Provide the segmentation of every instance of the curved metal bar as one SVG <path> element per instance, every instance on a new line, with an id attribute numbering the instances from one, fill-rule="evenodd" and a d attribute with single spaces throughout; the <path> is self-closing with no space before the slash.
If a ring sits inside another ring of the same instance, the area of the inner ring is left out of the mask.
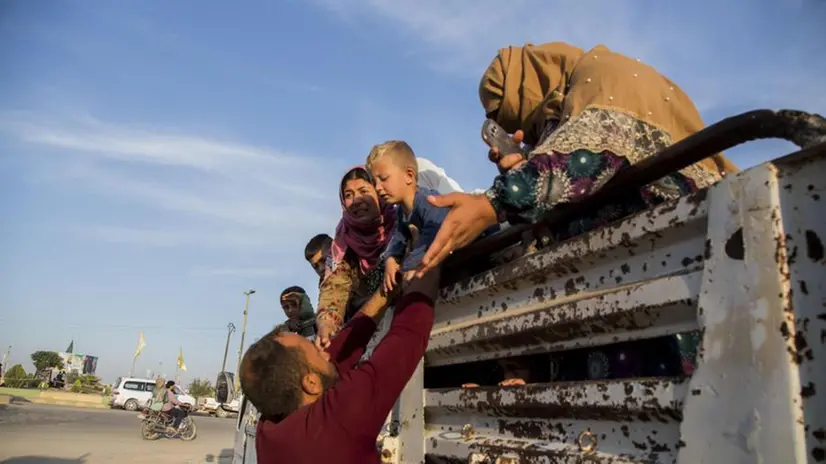
<path id="1" fill-rule="evenodd" d="M 793 110 L 764 110 L 752 111 L 724 119 L 666 148 L 655 155 L 620 172 L 601 189 L 588 197 L 556 208 L 545 215 L 541 223 L 557 223 L 569 220 L 588 209 L 597 207 L 618 193 L 650 184 L 665 176 L 723 151 L 753 140 L 777 138 L 789 141 L 804 149 L 826 142 L 826 118 L 819 115 Z M 455 252 L 445 263 L 445 269 L 458 269 L 474 258 L 494 252 L 519 242 L 525 234 L 533 228 L 533 224 L 521 224 L 509 228 L 501 232 L 473 243 Z M 451 275 L 449 271 L 442 275 Z"/>

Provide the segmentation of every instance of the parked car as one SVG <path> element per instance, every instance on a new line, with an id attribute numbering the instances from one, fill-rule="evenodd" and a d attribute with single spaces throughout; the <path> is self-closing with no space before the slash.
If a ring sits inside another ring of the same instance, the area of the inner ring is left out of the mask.
<path id="1" fill-rule="evenodd" d="M 241 394 L 235 390 L 235 378 L 233 373 L 229 372 L 220 372 L 216 381 L 216 401 L 219 405 L 215 411 L 216 417 L 225 418 L 239 413 L 241 404 Z"/>
<path id="2" fill-rule="evenodd" d="M 142 406 L 146 406 L 152 397 L 155 386 L 155 380 L 151 379 L 126 377 L 118 379 L 113 388 L 110 401 L 110 407 L 115 408 L 121 408 L 130 411 L 136 411 Z M 195 405 L 195 399 L 176 385 L 173 388 L 178 401 Z"/>
<path id="3" fill-rule="evenodd" d="M 221 418 L 226 418 L 237 414 L 239 407 L 239 400 L 235 399 L 223 405 L 214 399 L 212 398 L 204 398 L 200 400 L 200 410 L 214 416 Z"/>

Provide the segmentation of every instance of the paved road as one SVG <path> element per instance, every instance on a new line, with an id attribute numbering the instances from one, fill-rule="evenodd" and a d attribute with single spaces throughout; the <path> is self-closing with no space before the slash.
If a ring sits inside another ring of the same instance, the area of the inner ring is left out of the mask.
<path id="1" fill-rule="evenodd" d="M 143 440 L 140 435 L 139 421 L 134 413 L 118 410 L 97 410 L 35 405 L 0 405 L 0 464 L 87 464 L 110 463 L 227 463 L 231 463 L 235 420 L 198 416 L 194 417 L 198 428 L 198 437 L 189 443 L 176 439 Z"/>

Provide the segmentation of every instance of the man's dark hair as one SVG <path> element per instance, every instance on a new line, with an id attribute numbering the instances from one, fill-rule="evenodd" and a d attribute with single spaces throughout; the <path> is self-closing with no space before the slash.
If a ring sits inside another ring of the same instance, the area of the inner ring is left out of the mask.
<path id="1" fill-rule="evenodd" d="M 240 382 L 244 394 L 266 420 L 280 421 L 301 406 L 302 398 L 300 386 L 302 378 L 308 371 L 303 353 L 296 347 L 287 347 L 276 340 L 276 336 L 284 331 L 283 326 L 279 326 L 249 347 L 242 361 Z"/>
<path id="2" fill-rule="evenodd" d="M 175 385 L 175 382 L 171 380 L 166 382 L 165 388 L 170 388 Z"/>
<path id="3" fill-rule="evenodd" d="M 279 298 L 283 298 L 286 294 L 291 293 L 298 293 L 305 294 L 306 296 L 306 292 L 302 287 L 298 286 L 292 286 L 283 290 Z"/>
<path id="4" fill-rule="evenodd" d="M 305 260 L 310 261 L 313 256 L 320 251 L 325 251 L 331 247 L 333 240 L 329 235 L 321 233 L 315 236 L 310 239 L 305 248 Z"/>

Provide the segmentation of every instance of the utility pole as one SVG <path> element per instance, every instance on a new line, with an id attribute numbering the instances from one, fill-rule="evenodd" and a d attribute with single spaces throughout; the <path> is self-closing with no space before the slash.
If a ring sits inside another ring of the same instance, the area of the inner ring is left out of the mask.
<path id="1" fill-rule="evenodd" d="M 10 355 L 12 347 L 10 344 L 6 352 L 3 357 L 2 361 L 2 365 L 0 367 L 0 379 L 4 378 L 3 377 L 4 372 L 8 370 L 8 360 L 10 357 Z"/>
<path id="2" fill-rule="evenodd" d="M 237 367 L 235 375 L 235 390 L 237 393 L 240 389 L 240 367 L 242 359 L 244 343 L 246 328 L 250 296 L 255 293 L 254 288 L 244 292 L 245 298 L 245 305 L 244 309 L 240 344 L 239 346 Z"/>
<path id="3" fill-rule="evenodd" d="M 226 363 L 228 354 L 228 350 L 231 337 L 231 335 L 236 329 L 233 323 L 231 321 L 227 326 L 228 332 L 226 341 L 225 350 L 223 357 L 221 372 L 225 372 L 226 368 Z"/>

